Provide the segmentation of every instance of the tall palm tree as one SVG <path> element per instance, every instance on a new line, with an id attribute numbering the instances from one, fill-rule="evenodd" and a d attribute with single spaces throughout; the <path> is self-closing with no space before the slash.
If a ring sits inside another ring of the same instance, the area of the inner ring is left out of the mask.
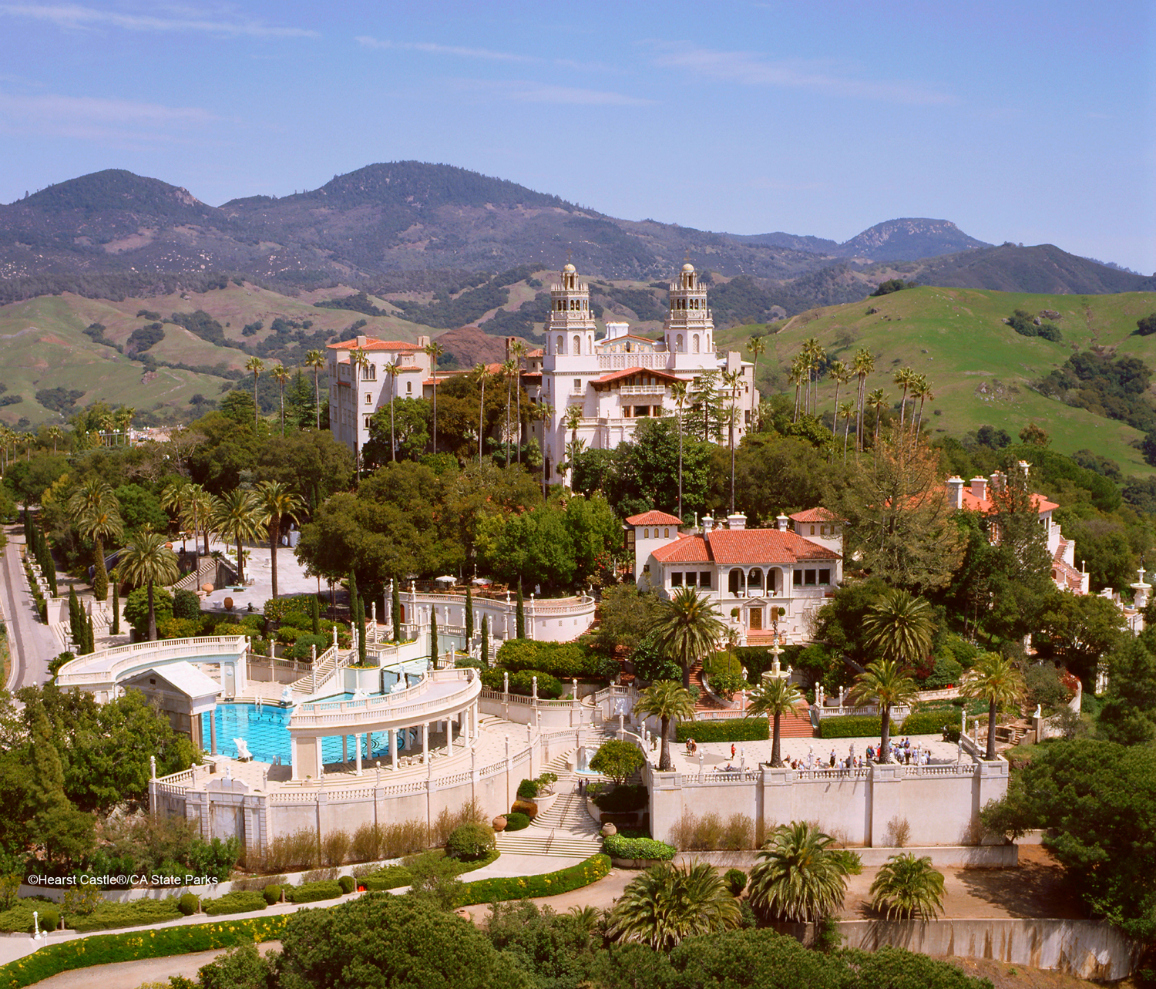
<path id="1" fill-rule="evenodd" d="M 838 407 L 837 416 L 843 418 L 845 425 L 845 430 L 843 452 L 843 460 L 846 461 L 850 422 L 856 417 L 856 409 L 855 404 L 849 401 L 845 401 Z"/>
<path id="2" fill-rule="evenodd" d="M 766 351 L 766 341 L 765 336 L 760 336 L 756 335 L 749 338 L 746 348 L 752 357 L 752 382 L 757 389 L 757 365 L 759 357 Z"/>
<path id="3" fill-rule="evenodd" d="M 228 492 L 219 498 L 214 499 L 209 524 L 211 529 L 225 540 L 237 544 L 238 579 L 243 582 L 244 578 L 243 561 L 243 542 L 258 539 L 265 534 L 266 517 L 258 496 L 252 491 L 238 488 Z"/>
<path id="4" fill-rule="evenodd" d="M 875 358 L 867 348 L 861 348 L 856 353 L 852 363 L 852 373 L 858 378 L 857 393 L 857 445 L 856 449 L 861 452 L 864 446 L 862 434 L 863 418 L 863 412 L 866 395 L 866 378 L 874 370 Z"/>
<path id="5" fill-rule="evenodd" d="M 944 875 L 934 868 L 929 855 L 917 859 L 912 853 L 899 853 L 889 858 L 880 869 L 870 887 L 872 909 L 883 913 L 889 921 L 893 915 L 898 919 L 909 920 L 916 916 L 923 920 L 933 920 L 943 911 Z"/>
<path id="6" fill-rule="evenodd" d="M 391 361 L 385 365 L 383 369 L 390 379 L 390 413 L 391 435 L 391 461 L 396 462 L 396 443 L 395 434 L 394 401 L 397 385 L 397 379 L 401 372 L 401 366 Z"/>
<path id="7" fill-rule="evenodd" d="M 103 601 L 107 598 L 108 577 L 104 560 L 104 540 L 118 540 L 123 534 L 123 524 L 119 511 L 119 504 L 110 486 L 101 479 L 93 477 L 88 479 L 69 501 L 69 510 L 81 535 L 93 542 L 94 564 L 93 592 L 96 600 Z"/>
<path id="8" fill-rule="evenodd" d="M 547 497 L 547 489 L 548 479 L 547 472 L 546 437 L 547 424 L 552 423 L 554 415 L 554 407 L 548 402 L 540 401 L 531 411 L 535 420 L 542 422 L 542 447 L 541 451 L 542 465 L 542 492 L 543 502 Z"/>
<path id="9" fill-rule="evenodd" d="M 266 522 L 271 556 L 272 598 L 276 600 L 278 593 L 277 554 L 282 520 L 287 518 L 296 521 L 304 506 L 301 500 L 286 484 L 275 480 L 262 482 L 257 487 L 257 495 Z"/>
<path id="10" fill-rule="evenodd" d="M 670 598 L 661 601 L 657 607 L 655 619 L 647 631 L 655 637 L 656 644 L 666 658 L 678 663 L 682 671 L 682 685 L 689 690 L 691 669 L 699 662 L 726 636 L 726 626 L 719 617 L 718 612 L 707 596 L 699 596 L 695 588 L 683 587 L 674 592 Z"/>
<path id="11" fill-rule="evenodd" d="M 829 916 L 841 906 L 846 892 L 847 876 L 855 871 L 857 858 L 851 853 L 831 848 L 835 840 L 810 823 L 796 821 L 777 826 L 758 856 L 760 860 L 752 869 L 747 887 L 750 905 L 762 918 L 804 923 L 816 923 Z"/>
<path id="12" fill-rule="evenodd" d="M 505 466 L 508 467 L 510 462 L 510 440 L 511 436 L 510 421 L 510 412 L 512 397 L 512 384 L 518 374 L 518 365 L 513 359 L 509 359 L 500 365 L 499 374 L 506 382 L 507 394 L 505 432 Z"/>
<path id="13" fill-rule="evenodd" d="M 852 375 L 851 369 L 841 360 L 836 360 L 831 363 L 828 373 L 835 383 L 834 405 L 835 411 L 832 428 L 833 436 L 836 432 L 839 409 L 839 394 L 841 386 L 849 382 Z"/>
<path id="14" fill-rule="evenodd" d="M 527 345 L 523 340 L 515 339 L 509 344 L 509 353 L 516 366 L 515 375 L 516 427 L 516 440 L 517 462 L 521 464 L 522 432 L 521 400 L 521 382 L 522 364 L 528 351 Z"/>
<path id="15" fill-rule="evenodd" d="M 688 390 L 687 381 L 677 380 L 671 383 L 671 395 L 678 408 L 678 415 L 677 420 L 679 448 L 678 479 L 678 515 L 681 520 L 683 516 L 683 426 L 684 410 L 688 397 Z"/>
<path id="16" fill-rule="evenodd" d="M 995 760 L 995 727 L 998 711 L 1002 707 L 1010 707 L 1019 703 L 1025 692 L 1025 683 L 1021 672 L 1011 660 L 995 653 L 987 652 L 980 657 L 968 673 L 961 686 L 961 693 L 966 697 L 984 699 L 989 703 L 987 746 L 985 756 L 986 760 Z"/>
<path id="17" fill-rule="evenodd" d="M 57 425 L 53 425 L 48 428 L 47 433 L 48 437 L 52 439 L 53 443 L 53 454 L 55 455 L 57 452 L 58 441 L 63 437 L 63 430 Z M 0 471 L 0 476 L 2 476 L 2 471 Z"/>
<path id="18" fill-rule="evenodd" d="M 741 367 L 734 370 L 728 370 L 721 372 L 724 385 L 730 388 L 731 394 L 730 414 L 728 418 L 731 461 L 731 497 L 730 514 L 734 514 L 735 510 L 735 449 L 734 438 L 737 408 L 736 404 L 738 391 L 742 383 L 742 371 Z"/>
<path id="19" fill-rule="evenodd" d="M 128 431 L 135 416 L 136 410 L 132 407 L 122 406 L 115 414 L 114 418 L 123 438 L 125 445 L 128 443 Z"/>
<path id="20" fill-rule="evenodd" d="M 803 701 L 803 696 L 796 687 L 785 677 L 765 677 L 759 687 L 750 694 L 748 700 L 747 716 L 767 715 L 772 721 L 772 743 L 771 766 L 777 768 L 782 766 L 780 749 L 781 735 L 781 719 L 783 715 L 792 714 L 797 705 Z"/>
<path id="21" fill-rule="evenodd" d="M 282 364 L 278 364 L 273 367 L 270 373 L 273 378 L 278 384 L 280 396 L 280 413 L 281 435 L 284 436 L 285 432 L 285 420 L 284 389 L 285 383 L 290 379 L 291 375 L 287 368 Z"/>
<path id="22" fill-rule="evenodd" d="M 934 399 L 934 395 L 926 375 L 916 374 L 911 393 L 913 401 L 919 399 L 919 410 L 913 414 L 913 436 L 918 437 L 924 404 L 927 399 Z"/>
<path id="23" fill-rule="evenodd" d="M 709 863 L 689 863 L 680 866 L 664 862 L 647 870 L 629 883 L 611 913 L 607 934 L 614 940 L 644 944 L 657 951 L 668 952 L 686 938 L 736 928 L 742 922 L 738 902 L 730 893 L 724 880 Z"/>
<path id="24" fill-rule="evenodd" d="M 572 483 L 573 474 L 572 469 L 576 457 L 585 445 L 584 440 L 579 447 L 578 429 L 583 418 L 583 409 L 581 405 L 573 404 L 568 407 L 564 419 L 566 427 L 571 430 L 571 439 L 567 447 L 567 459 L 571 468 L 570 478 Z"/>
<path id="25" fill-rule="evenodd" d="M 868 608 L 863 623 L 867 645 L 878 658 L 894 661 L 903 667 L 910 667 L 928 655 L 935 629 L 932 612 L 928 602 L 901 589 L 886 589 Z"/>
<path id="26" fill-rule="evenodd" d="M 160 505 L 163 510 L 173 515 L 183 530 L 183 519 L 187 509 L 190 491 L 192 483 L 182 478 L 178 478 L 167 485 L 162 491 L 160 497 Z M 194 548 L 196 545 L 196 536 L 194 532 Z"/>
<path id="27" fill-rule="evenodd" d="M 315 386 L 315 428 L 319 430 L 320 426 L 319 381 L 319 370 L 325 366 L 326 361 L 323 351 L 316 349 L 311 349 L 306 353 L 304 362 L 305 366 L 312 368 Z"/>
<path id="28" fill-rule="evenodd" d="M 635 713 L 659 718 L 661 723 L 661 745 L 659 769 L 668 772 L 672 767 L 669 742 L 669 727 L 672 719 L 693 720 L 695 710 L 694 701 L 689 691 L 673 680 L 658 680 L 640 693 L 633 709 Z"/>
<path id="29" fill-rule="evenodd" d="M 875 415 L 874 438 L 875 448 L 878 449 L 880 427 L 882 414 L 889 404 L 889 400 L 883 389 L 879 388 L 872 391 L 867 397 L 866 404 L 874 411 Z"/>
<path id="30" fill-rule="evenodd" d="M 478 462 L 481 463 L 483 452 L 484 426 L 484 399 L 486 382 L 492 375 L 485 363 L 480 362 L 473 368 L 476 379 L 480 385 L 479 422 L 478 439 Z"/>
<path id="31" fill-rule="evenodd" d="M 118 578 L 134 586 L 146 585 L 147 589 L 148 611 L 148 639 L 153 642 L 157 637 L 155 611 L 154 588 L 155 584 L 169 585 L 179 578 L 179 567 L 176 554 L 167 547 L 164 535 L 145 530 L 135 540 L 121 551 L 116 570 Z"/>
<path id="32" fill-rule="evenodd" d="M 255 409 L 254 412 L 254 430 L 256 431 L 258 424 L 258 413 L 257 382 L 260 375 L 264 369 L 264 363 L 260 358 L 254 355 L 249 358 L 244 365 L 246 370 L 253 374 L 253 396 Z"/>
<path id="33" fill-rule="evenodd" d="M 815 389 L 817 393 L 817 371 L 822 361 L 825 357 L 825 350 L 816 338 L 812 337 L 803 342 L 802 351 L 806 364 L 806 375 L 805 412 L 810 414 L 814 407 L 811 398 L 812 381 L 815 381 Z"/>
<path id="34" fill-rule="evenodd" d="M 906 401 L 909 390 L 914 382 L 917 373 L 909 366 L 905 366 L 896 371 L 893 379 L 893 383 L 902 388 L 901 407 L 900 432 L 902 434 L 905 423 Z"/>
<path id="35" fill-rule="evenodd" d="M 857 676 L 848 696 L 853 706 L 868 701 L 876 702 L 880 708 L 881 726 L 880 762 L 888 762 L 890 753 L 890 717 L 892 707 L 911 703 L 917 697 L 918 687 L 914 680 L 907 676 L 902 666 L 894 660 L 881 659 L 869 663 L 865 671 Z"/>
<path id="36" fill-rule="evenodd" d="M 194 544 L 196 545 L 198 531 L 203 539 L 204 555 L 209 556 L 209 538 L 210 530 L 209 521 L 212 513 L 213 501 L 213 496 L 199 484 L 189 484 L 188 489 L 188 504 L 182 516 L 182 525 L 188 525 L 192 527 L 194 532 Z M 199 559 L 195 561 L 199 567 Z"/>
<path id="37" fill-rule="evenodd" d="M 436 454 L 437 450 L 437 365 L 440 358 L 445 352 L 444 347 L 436 341 L 432 341 L 423 348 L 423 352 L 430 357 L 431 363 L 432 398 L 432 452 Z"/>

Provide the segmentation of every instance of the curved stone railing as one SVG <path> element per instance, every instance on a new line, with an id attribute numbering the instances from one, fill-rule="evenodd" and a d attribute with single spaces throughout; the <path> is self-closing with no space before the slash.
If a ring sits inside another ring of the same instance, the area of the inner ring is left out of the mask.
<path id="1" fill-rule="evenodd" d="M 223 657 L 238 660 L 246 654 L 249 640 L 245 635 L 231 636 L 211 636 L 138 643 L 99 651 L 79 657 L 63 665 L 56 678 L 57 686 L 87 688 L 108 687 L 147 668 L 168 662 L 196 659 L 218 660 Z"/>
<path id="2" fill-rule="evenodd" d="M 303 703 L 290 716 L 289 731 L 295 734 L 335 734 L 384 730 L 381 726 L 410 725 L 423 721 L 438 720 L 456 713 L 476 700 L 481 690 L 480 680 L 472 675 L 473 670 L 446 670 L 427 673 L 418 684 L 403 691 L 356 700 Z M 437 684 L 460 682 L 460 687 L 423 700 L 422 696 L 431 693 Z"/>

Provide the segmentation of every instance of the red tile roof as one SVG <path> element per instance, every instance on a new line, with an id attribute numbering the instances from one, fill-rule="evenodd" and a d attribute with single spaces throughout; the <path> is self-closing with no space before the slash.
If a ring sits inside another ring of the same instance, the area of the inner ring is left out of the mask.
<path id="1" fill-rule="evenodd" d="M 678 376 L 661 370 L 638 367 L 633 367 L 620 371 L 614 372 L 592 380 L 594 384 L 605 383 L 611 383 L 638 373 L 651 375 L 671 381 L 681 380 Z"/>
<path id="2" fill-rule="evenodd" d="M 691 535 L 681 537 L 678 541 L 661 547 L 653 552 L 653 556 L 660 562 L 711 562 L 721 564 L 754 564 L 793 563 L 804 560 L 839 560 L 839 555 L 833 551 L 810 541 L 793 532 L 774 529 L 755 529 L 733 530 L 720 529 L 712 532 L 707 536 Z"/>
<path id="3" fill-rule="evenodd" d="M 415 344 L 402 341 L 384 341 L 368 336 L 361 348 L 367 351 L 382 351 L 417 352 L 422 349 Z M 328 344 L 326 349 L 345 350 L 352 350 L 358 348 L 358 342 L 356 338 L 351 340 Z"/>
<path id="4" fill-rule="evenodd" d="M 982 499 L 977 498 L 967 486 L 962 489 L 962 508 L 968 510 L 989 513 L 994 510 L 994 503 L 990 495 L 990 484 L 985 488 L 986 496 Z M 1057 509 L 1059 505 L 1046 499 L 1042 494 L 1035 493 L 1031 495 L 1035 503 L 1037 510 L 1039 514 Z"/>
<path id="5" fill-rule="evenodd" d="M 838 520 L 836 515 L 824 507 L 817 507 L 789 515 L 790 520 L 802 523 L 823 522 Z"/>
<path id="6" fill-rule="evenodd" d="M 626 524 L 634 526 L 645 525 L 681 525 L 681 520 L 675 516 L 655 510 L 629 517 L 625 520 Z"/>

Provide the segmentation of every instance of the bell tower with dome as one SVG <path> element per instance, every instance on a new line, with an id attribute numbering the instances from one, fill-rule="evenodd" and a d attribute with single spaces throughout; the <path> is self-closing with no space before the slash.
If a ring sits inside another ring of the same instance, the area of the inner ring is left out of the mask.
<path id="1" fill-rule="evenodd" d="M 664 326 L 664 339 L 668 352 L 673 355 L 674 368 L 701 364 L 701 355 L 714 353 L 712 316 L 707 304 L 707 294 L 693 265 L 688 262 L 683 265 L 677 282 L 671 282 L 669 292 L 669 310 Z"/>
<path id="2" fill-rule="evenodd" d="M 547 357 L 572 356 L 589 356 L 594 354 L 596 323 L 590 307 L 588 284 L 581 282 L 574 265 L 568 262 L 561 271 L 561 282 L 551 285 L 551 308 L 545 327 L 546 345 L 545 352 Z"/>

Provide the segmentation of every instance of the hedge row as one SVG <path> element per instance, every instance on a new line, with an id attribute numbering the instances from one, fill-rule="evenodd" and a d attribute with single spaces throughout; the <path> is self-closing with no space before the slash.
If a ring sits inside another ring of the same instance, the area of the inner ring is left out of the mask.
<path id="1" fill-rule="evenodd" d="M 603 844 L 604 852 L 614 858 L 623 859 L 645 859 L 668 860 L 673 859 L 677 852 L 674 847 L 664 842 L 648 838 L 629 838 L 619 834 L 605 837 Z"/>
<path id="2" fill-rule="evenodd" d="M 604 660 L 587 647 L 576 643 L 553 643 L 524 639 L 511 639 L 503 643 L 497 653 L 496 665 L 511 672 L 529 670 L 542 671 L 563 680 L 600 676 L 603 670 Z"/>
<path id="3" fill-rule="evenodd" d="M 881 718 L 877 716 L 842 716 L 821 718 L 819 722 L 819 737 L 826 739 L 881 736 Z"/>
<path id="4" fill-rule="evenodd" d="M 212 900 L 203 900 L 201 905 L 205 914 L 212 916 L 264 910 L 268 904 L 262 892 L 252 891 L 234 891 Z"/>
<path id="5" fill-rule="evenodd" d="M 325 880 L 317 882 L 307 883 L 294 887 L 288 885 L 285 889 L 286 898 L 294 903 L 307 903 L 336 898 L 342 895 L 342 889 L 338 880 Z"/>
<path id="6" fill-rule="evenodd" d="M 537 677 L 537 694 L 540 699 L 555 699 L 560 698 L 564 690 L 562 682 L 557 678 L 540 670 L 523 670 L 509 673 L 508 684 L 510 693 L 526 696 L 533 696 L 533 679 Z M 482 670 L 480 677 L 483 684 L 489 690 L 501 692 L 506 682 L 502 669 Z"/>
<path id="7" fill-rule="evenodd" d="M 197 925 L 185 925 L 114 935 L 101 935 L 48 944 L 31 955 L 0 967 L 0 989 L 19 989 L 63 972 L 91 966 L 234 947 L 241 945 L 280 939 L 292 916 L 284 915 Z"/>
<path id="8" fill-rule="evenodd" d="M 769 726 L 767 717 L 733 718 L 719 721 L 701 722 L 679 722 L 676 731 L 676 741 L 683 744 L 691 737 L 698 743 L 765 740 L 769 738 Z"/>
<path id="9" fill-rule="evenodd" d="M 940 734 L 947 728 L 953 727 L 958 728 L 961 721 L 958 710 L 939 710 L 937 711 L 919 711 L 909 714 L 898 733 L 906 736 Z"/>
<path id="10" fill-rule="evenodd" d="M 474 904 L 528 898 L 552 896 L 584 887 L 606 876 L 611 868 L 610 858 L 604 854 L 597 854 L 571 867 L 544 875 L 481 880 L 463 885 L 456 906 L 466 906 Z"/>

